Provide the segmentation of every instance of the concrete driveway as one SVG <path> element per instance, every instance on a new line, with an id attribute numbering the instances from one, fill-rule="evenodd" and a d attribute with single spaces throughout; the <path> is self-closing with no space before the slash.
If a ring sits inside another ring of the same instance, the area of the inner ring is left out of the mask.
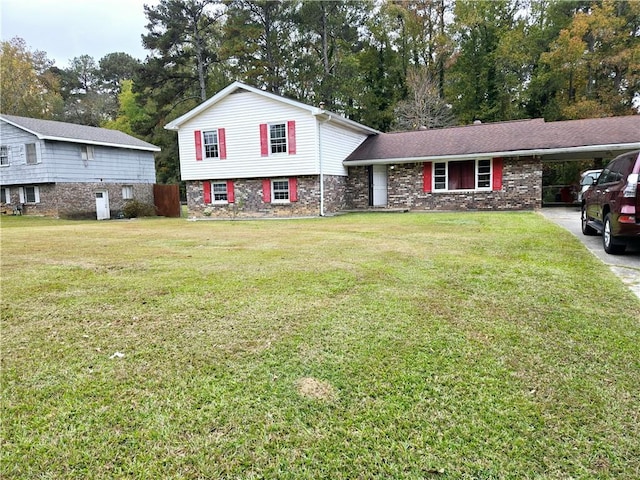
<path id="1" fill-rule="evenodd" d="M 573 207 L 566 208 L 562 207 L 555 207 L 553 208 L 544 208 L 540 211 L 543 216 L 568 230 L 581 240 L 586 247 L 596 256 L 609 266 L 616 275 L 640 298 L 640 246 L 628 247 L 624 255 L 610 255 L 604 252 L 602 245 L 602 240 L 601 236 L 587 236 L 583 235 L 581 230 L 580 209 Z"/>

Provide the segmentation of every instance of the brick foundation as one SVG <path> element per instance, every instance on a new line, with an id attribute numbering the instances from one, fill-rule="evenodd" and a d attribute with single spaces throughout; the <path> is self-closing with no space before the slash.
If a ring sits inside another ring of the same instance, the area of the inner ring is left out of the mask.
<path id="1" fill-rule="evenodd" d="M 188 213 L 190 217 L 201 218 L 205 217 L 220 218 L 250 218 L 275 217 L 320 216 L 320 189 L 318 176 L 302 176 L 297 178 L 298 201 L 284 204 L 262 202 L 262 178 L 254 179 L 234 179 L 234 188 L 235 202 L 231 204 L 204 204 L 203 181 L 186 181 L 186 189 Z M 346 177 L 336 176 L 324 176 L 324 214 L 332 214 L 345 209 L 346 204 L 344 192 L 346 187 Z"/>
<path id="2" fill-rule="evenodd" d="M 153 205 L 153 184 L 109 183 L 60 183 L 56 184 L 38 184 L 40 203 L 27 203 L 23 205 L 23 215 L 39 215 L 77 219 L 96 219 L 95 191 L 108 191 L 111 218 L 115 218 L 121 213 L 126 202 L 122 196 L 122 189 L 125 184 L 133 187 L 133 198 L 141 202 Z M 10 189 L 11 205 L 20 205 L 19 186 L 6 186 Z"/>

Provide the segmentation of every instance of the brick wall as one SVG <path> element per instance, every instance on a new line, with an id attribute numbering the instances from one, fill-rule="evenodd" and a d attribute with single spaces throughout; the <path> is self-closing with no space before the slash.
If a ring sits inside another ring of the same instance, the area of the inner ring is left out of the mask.
<path id="1" fill-rule="evenodd" d="M 234 180 L 235 204 L 204 204 L 203 181 L 188 181 L 186 187 L 188 212 L 191 217 L 203 217 L 230 218 L 243 217 L 247 218 L 266 217 L 311 216 L 320 216 L 320 192 L 318 176 L 297 177 L 298 201 L 287 204 L 276 204 L 264 203 L 262 197 L 262 179 L 242 179 Z M 346 205 L 345 191 L 348 178 L 341 176 L 324 176 L 324 214 L 332 214 L 345 209 Z"/>
<path id="2" fill-rule="evenodd" d="M 420 210 L 526 210 L 542 207 L 542 161 L 529 157 L 516 159 L 504 158 L 503 186 L 501 191 L 440 192 L 423 193 L 423 163 L 418 163 L 393 165 L 388 168 L 388 208 L 398 208 Z M 347 188 L 347 208 L 352 209 L 369 208 L 369 184 L 367 167 L 350 167 Z"/>
<path id="3" fill-rule="evenodd" d="M 124 185 L 131 185 L 133 189 L 133 198 L 141 202 L 153 204 L 153 184 L 138 184 L 74 183 L 60 183 L 56 184 L 38 184 L 40 202 L 36 204 L 24 204 L 23 209 L 23 215 L 40 215 L 78 219 L 84 218 L 96 219 L 95 191 L 108 191 L 110 212 L 113 219 L 122 211 L 126 201 L 122 199 L 122 189 Z M 10 186 L 11 202 L 14 206 L 20 203 L 18 186 Z"/>

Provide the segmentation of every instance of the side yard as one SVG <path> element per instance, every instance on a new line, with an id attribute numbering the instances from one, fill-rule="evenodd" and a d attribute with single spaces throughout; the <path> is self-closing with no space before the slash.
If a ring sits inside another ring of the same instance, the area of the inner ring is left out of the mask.
<path id="1" fill-rule="evenodd" d="M 640 301 L 568 232 L 533 213 L 442 213 L 438 214 L 356 214 L 325 219 L 212 222 L 163 219 L 99 222 L 75 222 L 29 217 L 2 218 L 1 233 L 1 477 L 9 479 L 54 478 L 229 478 L 338 479 L 373 478 L 508 479 L 536 478 L 637 479 L 640 475 Z"/>

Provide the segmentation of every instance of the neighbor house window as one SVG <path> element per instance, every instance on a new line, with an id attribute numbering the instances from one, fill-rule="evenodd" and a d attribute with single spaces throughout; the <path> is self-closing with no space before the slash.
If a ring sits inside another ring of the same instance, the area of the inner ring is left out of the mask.
<path id="1" fill-rule="evenodd" d="M 81 149 L 81 156 L 82 160 L 93 160 L 94 158 L 94 146 L 84 145 Z"/>
<path id="2" fill-rule="evenodd" d="M 8 146 L 0 146 L 0 165 L 3 166 L 9 165 L 9 157 Z"/>
<path id="3" fill-rule="evenodd" d="M 133 199 L 133 186 L 131 185 L 124 185 L 122 188 L 122 196 L 123 200 L 129 200 Z"/>
<path id="4" fill-rule="evenodd" d="M 26 186 L 20 188 L 20 203 L 40 203 L 39 189 L 37 186 Z"/>
<path id="5" fill-rule="evenodd" d="M 464 161 L 434 162 L 433 167 L 434 190 L 488 190 L 491 188 L 491 160 L 469 160 Z"/>
<path id="6" fill-rule="evenodd" d="M 36 164 L 37 162 L 37 157 L 36 144 L 34 143 L 29 143 L 31 144 L 26 144 L 26 163 L 29 164 Z"/>

